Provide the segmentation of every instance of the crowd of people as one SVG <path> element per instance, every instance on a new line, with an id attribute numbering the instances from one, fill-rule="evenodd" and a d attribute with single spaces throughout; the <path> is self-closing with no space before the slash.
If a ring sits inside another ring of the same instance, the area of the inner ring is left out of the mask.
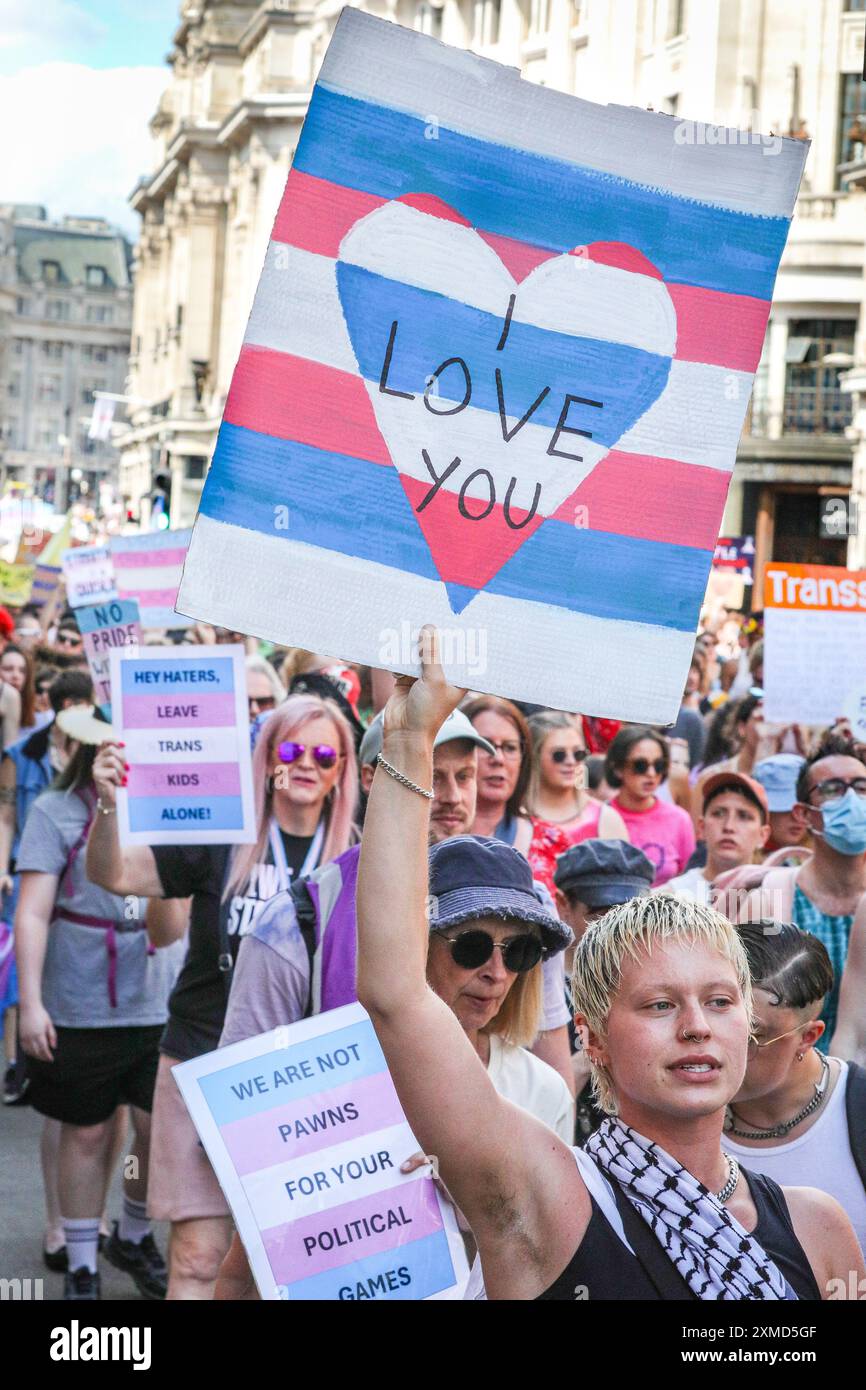
<path id="1" fill-rule="evenodd" d="M 99 1255 L 130 1276 L 142 1297 L 203 1300 L 257 1297 L 230 1211 L 171 1072 L 179 1062 L 359 999 L 370 1013 L 420 1152 L 406 1155 L 404 1171 L 433 1164 L 474 1259 L 467 1298 L 826 1298 L 866 1271 L 866 754 L 842 719 L 831 729 L 774 726 L 763 717 L 761 621 L 743 621 L 739 652 L 726 657 L 711 629 L 699 634 L 677 723 L 663 730 L 546 709 L 448 686 L 430 629 L 421 634 L 422 676 L 415 680 L 200 625 L 145 640 L 244 644 L 257 838 L 247 845 L 121 846 L 115 804 L 131 767 L 95 698 L 74 611 L 45 629 L 36 608 L 12 616 L 1 609 L 0 887 L 4 899 L 0 1001 L 4 1010 L 5 1104 L 30 1105 L 42 1118 L 43 1262 L 64 1275 L 66 1300 L 100 1298 Z M 106 1210 L 117 1169 L 123 1174 L 120 1213 Z M 170 1223 L 165 1254 L 153 1238 L 153 1221 Z"/>

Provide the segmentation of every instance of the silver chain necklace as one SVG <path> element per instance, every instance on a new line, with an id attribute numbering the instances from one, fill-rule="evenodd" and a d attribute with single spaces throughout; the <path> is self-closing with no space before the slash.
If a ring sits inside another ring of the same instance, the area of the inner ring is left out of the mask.
<path id="1" fill-rule="evenodd" d="M 737 1159 L 731 1155 L 723 1151 L 728 1167 L 728 1180 L 722 1189 L 714 1195 L 720 1204 L 724 1205 L 731 1197 L 738 1184 L 740 1171 Z"/>
<path id="2" fill-rule="evenodd" d="M 754 1128 L 750 1130 L 744 1130 L 736 1127 L 733 1121 L 738 1118 L 732 1106 L 728 1106 L 728 1113 L 724 1128 L 725 1132 L 742 1138 L 755 1139 L 784 1138 L 807 1117 L 816 1111 L 823 1102 L 826 1096 L 830 1070 L 826 1057 L 820 1056 L 822 1071 L 819 1081 L 815 1085 L 813 1096 L 797 1115 L 790 1120 L 767 1129 Z"/>

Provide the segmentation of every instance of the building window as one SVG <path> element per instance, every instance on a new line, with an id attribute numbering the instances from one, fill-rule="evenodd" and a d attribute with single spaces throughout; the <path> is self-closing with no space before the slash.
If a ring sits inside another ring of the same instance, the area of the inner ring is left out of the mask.
<path id="1" fill-rule="evenodd" d="M 481 46 L 496 44 L 499 40 L 501 0 L 474 0 L 473 11 L 473 29 L 472 42 Z"/>
<path id="2" fill-rule="evenodd" d="M 22 356 L 24 352 L 24 340 L 20 339 L 15 339 L 13 342 L 13 355 L 18 356 Z"/>
<path id="3" fill-rule="evenodd" d="M 54 284 L 59 282 L 60 278 L 60 266 L 59 262 L 52 260 L 43 260 L 41 263 L 41 273 L 43 281 L 48 284 Z"/>
<path id="4" fill-rule="evenodd" d="M 87 287 L 96 288 L 104 287 L 107 282 L 107 276 L 104 267 L 92 265 L 86 266 L 85 280 Z"/>
<path id="5" fill-rule="evenodd" d="M 106 305 L 88 305 L 86 311 L 86 321 L 92 323 L 100 323 L 107 324 L 113 322 L 113 307 Z"/>
<path id="6" fill-rule="evenodd" d="M 21 394 L 21 378 L 17 374 L 9 378 L 7 389 L 8 397 L 15 398 L 19 398 Z"/>
<path id="7" fill-rule="evenodd" d="M 62 320 L 68 320 L 70 317 L 70 306 L 68 301 L 62 300 L 48 300 L 46 306 L 46 315 L 49 319 Z"/>
<path id="8" fill-rule="evenodd" d="M 668 0 L 668 28 L 667 33 L 668 41 L 676 38 L 684 33 L 685 25 L 685 0 Z"/>
<path id="9" fill-rule="evenodd" d="M 92 404 L 95 398 L 95 393 L 106 390 L 105 381 L 102 379 L 82 384 L 81 395 L 82 404 Z"/>
<path id="10" fill-rule="evenodd" d="M 674 94 L 663 99 L 661 110 L 669 115 L 676 116 L 678 112 L 679 98 L 679 94 Z"/>
<path id="11" fill-rule="evenodd" d="M 41 352 L 44 357 L 55 360 L 62 359 L 63 353 L 63 343 L 52 341 L 45 341 L 41 343 Z"/>
<path id="12" fill-rule="evenodd" d="M 56 402 L 60 400 L 61 396 L 61 385 L 59 377 L 48 375 L 44 375 L 39 378 L 37 393 L 37 399 L 41 402 Z"/>
<path id="13" fill-rule="evenodd" d="M 30 301 L 24 297 L 18 296 L 16 300 L 16 312 L 18 315 L 27 316 L 30 312 Z"/>
<path id="14" fill-rule="evenodd" d="M 198 456 L 184 456 L 184 475 L 187 480 L 195 481 L 204 479 L 206 470 L 206 458 Z"/>
<path id="15" fill-rule="evenodd" d="M 423 0 L 418 4 L 415 14 L 415 29 L 423 34 L 438 38 L 441 36 L 442 22 L 442 12 L 441 5 L 432 4 L 429 0 Z"/>
<path id="16" fill-rule="evenodd" d="M 843 165 L 863 159 L 866 152 L 866 86 L 859 73 L 845 73 L 841 77 L 840 122 L 838 163 Z"/>
<path id="17" fill-rule="evenodd" d="M 529 9 L 528 31 L 530 35 L 537 36 L 546 34 L 549 27 L 549 18 L 550 0 L 530 0 Z"/>
<path id="18" fill-rule="evenodd" d="M 46 424 L 41 424 L 37 432 L 36 439 L 37 447 L 45 449 L 52 449 L 57 445 L 58 439 L 58 430 L 56 425 Z"/>
<path id="19" fill-rule="evenodd" d="M 786 433 L 805 434 L 841 434 L 852 419 L 852 396 L 841 391 L 838 374 L 852 365 L 856 319 L 820 319 L 816 320 L 790 320 L 786 353 L 786 383 L 783 428 Z"/>
<path id="20" fill-rule="evenodd" d="M 861 12 L 866 11 L 866 0 L 845 0 L 845 4 L 844 7 L 847 12 Z"/>

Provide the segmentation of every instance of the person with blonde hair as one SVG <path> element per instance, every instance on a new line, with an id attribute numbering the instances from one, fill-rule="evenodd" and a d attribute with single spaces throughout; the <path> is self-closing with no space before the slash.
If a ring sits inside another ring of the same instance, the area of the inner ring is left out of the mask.
<path id="1" fill-rule="evenodd" d="M 120 847 L 114 813 L 116 789 L 127 781 L 123 747 L 114 741 L 103 744 L 93 768 L 100 803 L 88 844 L 87 871 L 92 881 L 122 895 L 139 893 L 150 898 L 191 898 L 188 954 L 169 1003 L 169 1018 L 160 1046 L 151 1147 L 153 1180 L 147 1197 L 152 1216 L 172 1222 L 168 1299 L 209 1299 L 231 1235 L 229 1209 L 171 1074 L 173 1065 L 216 1048 L 223 1027 L 229 983 L 240 940 L 251 932 L 265 904 L 301 876 L 344 853 L 356 837 L 355 823 L 358 783 L 352 732 L 336 703 L 310 694 L 288 697 L 265 721 L 252 756 L 257 833 L 253 844 Z"/>
<path id="2" fill-rule="evenodd" d="M 423 628 L 420 641 L 421 679 L 400 677 L 386 709 L 383 750 L 369 797 L 358 879 L 358 997 L 370 1014 L 411 1129 L 427 1154 L 437 1156 L 440 1175 L 473 1229 L 488 1294 L 497 1299 L 818 1299 L 835 1276 L 866 1271 L 849 1219 L 833 1199 L 812 1189 L 788 1189 L 740 1170 L 721 1147 L 725 1105 L 736 1095 L 745 1072 L 752 1003 L 747 959 L 734 927 L 713 910 L 664 895 L 646 897 L 614 909 L 586 932 L 575 953 L 573 989 L 576 1019 L 606 1118 L 585 1151 L 573 1150 L 532 1116 L 503 1100 L 451 1009 L 427 985 L 428 922 L 427 825 L 433 742 L 439 726 L 463 696 L 443 677 L 435 629 Z M 499 929 L 498 916 L 479 917 L 478 930 Z"/>

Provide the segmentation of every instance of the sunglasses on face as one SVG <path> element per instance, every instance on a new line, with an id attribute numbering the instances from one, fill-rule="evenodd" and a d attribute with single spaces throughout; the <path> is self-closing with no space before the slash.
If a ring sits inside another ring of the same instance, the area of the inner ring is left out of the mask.
<path id="1" fill-rule="evenodd" d="M 315 761 L 320 768 L 327 769 L 331 768 L 338 762 L 339 752 L 329 745 L 316 745 L 310 750 Z M 280 744 L 277 749 L 277 757 L 285 764 L 291 764 L 301 758 L 306 750 L 306 745 L 296 742 L 288 741 Z"/>
<path id="2" fill-rule="evenodd" d="M 584 748 L 582 749 L 556 749 L 551 752 L 551 758 L 554 763 L 562 765 L 568 760 L 573 759 L 575 763 L 579 764 L 585 761 L 588 756 L 588 750 Z"/>
<path id="3" fill-rule="evenodd" d="M 276 698 L 273 696 L 265 697 L 248 697 L 248 705 L 251 711 L 254 706 L 260 711 L 267 710 L 272 710 L 276 704 Z"/>
<path id="4" fill-rule="evenodd" d="M 62 633 L 57 635 L 57 645 L 64 646 L 76 647 L 80 645 L 81 641 L 80 635 L 68 633 Z"/>
<path id="5" fill-rule="evenodd" d="M 451 950 L 454 963 L 463 969 L 477 969 L 491 959 L 494 949 L 501 950 L 503 963 L 506 969 L 513 973 L 523 973 L 532 969 L 542 959 L 542 946 L 540 940 L 529 932 L 510 937 L 506 942 L 496 942 L 489 932 L 479 929 L 471 929 L 451 938 L 443 935 L 441 939 Z"/>
<path id="6" fill-rule="evenodd" d="M 626 767 L 639 775 L 644 775 L 652 769 L 659 777 L 664 774 L 666 765 L 664 759 L 658 759 L 652 762 L 645 758 L 636 758 L 626 763 Z"/>

